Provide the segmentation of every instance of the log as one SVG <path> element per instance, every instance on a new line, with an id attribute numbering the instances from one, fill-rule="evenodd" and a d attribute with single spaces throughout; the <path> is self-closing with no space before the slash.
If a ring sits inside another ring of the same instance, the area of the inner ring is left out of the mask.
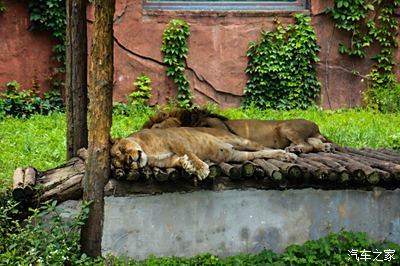
<path id="1" fill-rule="evenodd" d="M 285 175 L 292 179 L 298 179 L 301 177 L 302 177 L 303 172 L 300 166 L 292 163 L 284 162 L 273 159 L 269 159 L 268 162 L 274 165 L 284 172 Z"/>
<path id="2" fill-rule="evenodd" d="M 375 158 L 375 159 L 392 162 L 396 163 L 400 163 L 400 162 L 396 157 L 388 155 L 381 153 L 376 152 L 370 149 L 359 150 L 347 147 L 346 147 L 343 149 L 347 152 L 349 152 L 367 157 Z"/>
<path id="3" fill-rule="evenodd" d="M 119 179 L 117 180 L 122 180 L 126 178 L 126 174 L 124 170 L 121 168 L 112 168 L 111 170 L 112 178 Z"/>
<path id="4" fill-rule="evenodd" d="M 257 180 L 260 180 L 264 178 L 265 177 L 265 173 L 263 169 L 259 165 L 252 161 L 245 161 L 243 165 L 242 166 L 242 175 L 246 177 L 253 177 Z M 248 169 L 245 168 L 248 167 Z"/>
<path id="5" fill-rule="evenodd" d="M 26 198 L 30 198 L 33 196 L 34 192 L 34 187 L 36 183 L 36 172 L 37 172 L 34 168 L 30 167 L 29 167 L 25 169 L 24 176 L 24 193 Z"/>
<path id="6" fill-rule="evenodd" d="M 19 167 L 14 171 L 13 180 L 13 188 L 12 195 L 13 193 L 13 198 L 18 201 L 22 201 L 25 200 L 24 185 L 24 172 L 23 168 Z"/>
<path id="7" fill-rule="evenodd" d="M 255 159 L 254 162 L 261 167 L 264 171 L 265 175 L 275 181 L 279 181 L 283 179 L 283 176 L 279 168 L 272 164 L 267 161 L 268 160 L 262 159 Z"/>
<path id="8" fill-rule="evenodd" d="M 132 169 L 128 171 L 126 175 L 126 180 L 131 181 L 135 181 L 139 180 L 139 179 L 141 175 L 139 171 L 138 170 L 134 170 Z"/>
<path id="9" fill-rule="evenodd" d="M 144 176 L 146 180 L 152 180 L 154 176 L 153 173 L 152 169 L 148 166 L 145 166 L 145 167 L 140 170 L 142 171 L 140 171 L 143 176 Z"/>
<path id="10" fill-rule="evenodd" d="M 326 153 L 321 152 L 319 153 L 315 153 L 301 154 L 301 157 L 303 157 L 309 160 L 319 162 L 334 170 L 337 174 L 338 175 L 338 179 L 341 183 L 346 182 L 350 180 L 350 176 L 346 168 L 337 162 L 333 161 L 332 158 L 328 157 L 325 156 Z"/>
<path id="11" fill-rule="evenodd" d="M 399 161 L 400 159 L 400 150 L 395 150 L 383 148 L 378 149 L 379 152 L 392 156 L 394 156 L 396 159 L 397 157 Z"/>
<path id="12" fill-rule="evenodd" d="M 42 184 L 44 190 L 49 190 L 53 188 L 67 180 L 78 173 L 85 174 L 85 165 L 81 158 L 74 157 L 66 163 L 58 167 L 45 172 L 38 175 L 37 182 L 38 184 Z"/>
<path id="13" fill-rule="evenodd" d="M 77 174 L 69 178 L 64 182 L 53 188 L 44 192 L 44 193 L 38 196 L 37 201 L 40 202 L 46 201 L 50 199 L 56 199 L 62 201 L 66 201 L 64 200 L 69 199 L 68 194 L 64 191 L 70 191 L 68 192 L 74 191 L 76 194 L 76 191 L 81 191 L 82 189 L 82 185 L 81 183 L 84 176 L 84 173 L 77 173 Z"/>
<path id="14" fill-rule="evenodd" d="M 241 178 L 242 174 L 242 170 L 240 165 L 234 165 L 223 162 L 219 164 L 219 165 L 223 173 L 229 177 L 231 179 L 236 180 Z"/>
<path id="15" fill-rule="evenodd" d="M 255 167 L 253 163 L 249 161 L 246 161 L 242 163 L 241 168 L 241 175 L 244 177 L 251 177 L 253 176 L 255 171 Z"/>
<path id="16" fill-rule="evenodd" d="M 214 179 L 221 175 L 222 169 L 221 171 L 221 167 L 217 164 L 212 162 L 205 162 L 208 164 L 210 173 L 209 174 L 207 178 L 210 179 Z"/>
<path id="17" fill-rule="evenodd" d="M 88 152 L 86 148 L 80 148 L 77 152 L 78 157 L 82 159 L 84 161 L 86 161 L 88 157 Z"/>
<path id="18" fill-rule="evenodd" d="M 169 177 L 167 172 L 163 169 L 161 169 L 157 167 L 153 167 L 153 171 L 154 177 L 157 181 L 162 182 L 163 182 L 167 181 Z"/>
<path id="19" fill-rule="evenodd" d="M 299 157 L 296 159 L 296 163 L 303 167 L 305 170 L 306 168 L 306 177 L 308 177 L 312 176 L 317 179 L 320 180 L 330 179 L 329 178 L 329 172 L 326 168 L 319 168 L 313 161 L 304 159 L 304 158 Z"/>
<path id="20" fill-rule="evenodd" d="M 338 152 L 334 152 L 336 153 L 331 153 L 326 155 L 332 158 L 333 158 L 338 161 L 342 164 L 351 172 L 354 177 L 355 181 L 361 181 L 366 180 L 368 176 L 372 176 L 373 177 L 369 178 L 373 180 L 376 174 L 373 168 L 356 160 L 357 159 L 346 154 Z"/>
<path id="21" fill-rule="evenodd" d="M 395 164 L 391 162 L 382 161 L 377 159 L 360 155 L 349 153 L 351 154 L 346 154 L 346 156 L 352 156 L 356 158 L 359 161 L 370 166 L 370 167 L 374 168 L 375 171 L 379 173 L 380 178 L 384 180 L 385 181 L 389 181 L 393 178 L 400 180 L 400 165 Z"/>
<path id="22" fill-rule="evenodd" d="M 173 168 L 167 168 L 166 171 L 167 175 L 168 173 L 168 177 L 171 181 L 175 181 L 179 179 L 180 177 L 179 171 L 177 169 Z"/>
<path id="23" fill-rule="evenodd" d="M 368 157 L 354 153 L 350 152 L 349 154 L 352 155 L 357 156 L 357 159 L 361 160 L 367 163 L 372 167 L 380 169 L 386 172 L 389 172 L 395 179 L 400 180 L 400 165 L 392 162 L 384 161 L 374 158 Z M 389 181 L 391 177 L 388 177 L 389 178 L 384 180 Z M 386 176 L 382 177 L 385 178 L 385 177 Z"/>

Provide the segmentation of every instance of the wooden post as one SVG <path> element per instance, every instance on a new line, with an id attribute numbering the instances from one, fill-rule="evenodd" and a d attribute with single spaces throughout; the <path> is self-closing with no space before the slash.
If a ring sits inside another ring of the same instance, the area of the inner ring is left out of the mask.
<path id="1" fill-rule="evenodd" d="M 88 102 L 87 97 L 87 41 L 86 18 L 86 0 L 66 0 L 67 21 L 66 44 L 66 93 L 67 133 L 67 161 L 75 156 L 80 148 L 86 148 L 88 144 L 87 111 L 87 106 Z"/>
<path id="2" fill-rule="evenodd" d="M 104 207 L 104 187 L 110 175 L 110 133 L 112 118 L 113 62 L 113 17 L 115 9 L 115 0 L 94 0 L 94 21 L 92 31 L 92 41 L 90 58 L 89 95 L 89 122 L 90 120 L 89 132 L 88 158 L 86 162 L 86 170 L 83 182 L 83 200 L 92 202 L 89 207 L 89 216 L 81 230 L 81 237 L 82 251 L 91 257 L 96 257 L 101 255 L 101 245 Z"/>

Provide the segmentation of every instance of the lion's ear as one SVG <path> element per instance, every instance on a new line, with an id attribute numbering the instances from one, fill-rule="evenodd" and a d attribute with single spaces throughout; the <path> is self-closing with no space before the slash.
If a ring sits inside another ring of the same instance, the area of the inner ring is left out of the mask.
<path id="1" fill-rule="evenodd" d="M 121 138 L 113 138 L 115 139 L 111 138 L 110 139 L 110 143 L 113 145 L 118 142 Z"/>

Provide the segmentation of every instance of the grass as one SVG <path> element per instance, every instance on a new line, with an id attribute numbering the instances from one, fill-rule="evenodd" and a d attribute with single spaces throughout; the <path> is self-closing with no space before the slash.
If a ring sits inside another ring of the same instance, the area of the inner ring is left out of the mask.
<path id="1" fill-rule="evenodd" d="M 0 120 L 0 192 L 11 185 L 11 177 L 16 167 L 20 166 L 24 167 L 32 166 L 41 171 L 53 168 L 63 163 L 66 157 L 65 128 L 65 114 L 54 114 L 47 116 L 36 115 L 28 119 L 5 118 Z M 333 111 L 322 111 L 317 109 L 286 111 L 262 110 L 251 108 L 246 110 L 238 109 L 228 109 L 223 111 L 217 110 L 214 106 L 209 108 L 232 119 L 244 118 L 249 119 L 281 119 L 304 118 L 314 121 L 320 126 L 321 132 L 333 141 L 339 144 L 358 148 L 363 147 L 377 148 L 382 147 L 391 147 L 392 143 L 390 136 L 400 133 L 400 113 L 387 114 L 361 109 L 352 109 Z M 139 130 L 148 117 L 152 112 L 148 110 L 143 110 L 127 115 L 113 115 L 112 137 L 124 137 L 135 131 Z"/>

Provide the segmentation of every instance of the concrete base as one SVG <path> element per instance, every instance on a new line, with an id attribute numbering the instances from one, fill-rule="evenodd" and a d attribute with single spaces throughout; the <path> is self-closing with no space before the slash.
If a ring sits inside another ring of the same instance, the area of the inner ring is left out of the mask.
<path id="1" fill-rule="evenodd" d="M 267 248 L 279 252 L 289 245 L 295 243 L 302 243 L 310 239 L 318 239 L 330 232 L 342 229 L 354 231 L 366 231 L 372 238 L 387 239 L 400 245 L 400 189 L 392 191 L 385 190 L 369 191 L 345 190 L 335 190 L 327 191 L 311 189 L 278 191 L 249 190 L 245 191 L 233 190 L 217 192 L 211 191 L 201 191 L 190 193 L 170 193 L 158 195 L 149 195 L 122 197 L 105 197 L 105 214 L 102 244 L 102 253 L 127 256 L 141 260 L 152 254 L 159 256 L 192 256 L 202 253 L 208 252 L 221 256 L 243 253 L 255 253 Z"/>

